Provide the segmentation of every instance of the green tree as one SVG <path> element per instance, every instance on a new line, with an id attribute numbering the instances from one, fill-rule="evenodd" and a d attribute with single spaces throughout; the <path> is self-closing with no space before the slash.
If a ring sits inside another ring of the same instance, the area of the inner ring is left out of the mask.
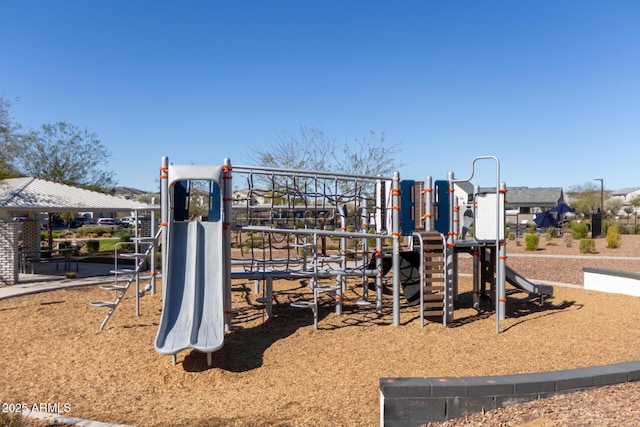
<path id="1" fill-rule="evenodd" d="M 615 198 L 610 198 L 605 201 L 605 212 L 609 213 L 611 215 L 616 216 L 622 208 L 624 203 L 622 199 L 617 197 Z"/>
<path id="2" fill-rule="evenodd" d="M 111 154 L 94 133 L 79 129 L 75 126 L 63 121 L 52 124 L 43 124 L 39 130 L 31 131 L 27 137 L 28 143 L 18 155 L 19 167 L 20 171 L 27 175 L 42 179 L 104 192 L 113 190 L 116 183 L 113 172 L 103 169 L 103 165 L 107 164 Z"/>
<path id="3" fill-rule="evenodd" d="M 600 206 L 601 200 L 601 191 L 600 187 L 594 183 L 588 182 L 587 183 L 570 187 L 567 191 L 567 195 L 571 205 L 575 209 L 577 213 L 589 214 L 597 211 Z M 604 195 L 605 200 L 609 198 L 609 194 L 605 190 Z"/>
<path id="4" fill-rule="evenodd" d="M 16 156 L 20 152 L 24 142 L 24 136 L 21 125 L 15 123 L 11 115 L 10 110 L 12 103 L 0 97 L 0 180 L 13 177 L 19 176 L 15 163 Z"/>
<path id="5" fill-rule="evenodd" d="M 633 214 L 634 216 L 634 228 L 638 227 L 637 226 L 637 220 L 638 216 L 637 211 L 640 206 L 640 196 L 634 196 L 630 201 L 631 206 L 634 208 Z"/>
<path id="6" fill-rule="evenodd" d="M 623 208 L 624 213 L 625 211 L 627 221 L 627 225 L 629 224 L 629 220 L 631 215 L 635 211 L 634 207 L 630 206 L 627 206 Z"/>
<path id="7" fill-rule="evenodd" d="M 26 175 L 59 183 L 76 186 L 103 192 L 112 191 L 116 183 L 113 172 L 102 169 L 110 157 L 110 153 L 102 144 L 95 134 L 85 130 L 81 130 L 63 120 L 54 124 L 45 124 L 38 130 L 31 131 L 25 138 L 26 143 L 17 155 L 16 162 L 20 171 Z M 49 220 L 47 226 L 49 249 L 53 244 L 51 221 L 53 214 L 49 212 Z"/>

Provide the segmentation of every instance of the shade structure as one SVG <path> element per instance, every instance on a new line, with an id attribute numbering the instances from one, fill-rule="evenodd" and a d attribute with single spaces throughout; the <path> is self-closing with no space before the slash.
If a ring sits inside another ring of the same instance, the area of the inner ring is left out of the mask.
<path id="1" fill-rule="evenodd" d="M 546 211 L 535 215 L 534 221 L 536 224 L 538 228 L 546 228 L 555 226 L 556 222 L 555 218 L 553 216 L 550 212 L 551 211 Z"/>
<path id="2" fill-rule="evenodd" d="M 562 214 L 575 212 L 576 211 L 567 204 L 563 202 L 558 204 L 554 207 L 552 208 L 547 212 Z"/>

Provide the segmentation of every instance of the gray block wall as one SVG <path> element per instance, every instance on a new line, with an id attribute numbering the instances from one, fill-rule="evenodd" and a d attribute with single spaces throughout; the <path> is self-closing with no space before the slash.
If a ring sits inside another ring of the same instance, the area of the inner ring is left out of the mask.
<path id="1" fill-rule="evenodd" d="M 408 427 L 419 426 L 425 423 L 457 418 L 484 410 L 490 410 L 512 404 L 548 397 L 554 394 L 572 392 L 607 385 L 640 380 L 640 360 L 602 366 L 559 371 L 499 376 L 465 377 L 390 378 L 380 378 L 380 411 L 381 425 L 388 427 Z"/>

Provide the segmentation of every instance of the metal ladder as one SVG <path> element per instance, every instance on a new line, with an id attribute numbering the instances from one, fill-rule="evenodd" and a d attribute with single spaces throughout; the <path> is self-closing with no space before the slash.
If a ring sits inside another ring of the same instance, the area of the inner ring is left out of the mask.
<path id="1" fill-rule="evenodd" d="M 136 316 L 139 316 L 139 298 L 140 294 L 139 287 L 139 280 L 144 264 L 141 260 L 145 259 L 152 251 L 157 244 L 161 232 L 161 228 L 157 233 L 155 237 L 146 237 L 134 239 L 134 243 L 142 242 L 151 243 L 144 253 L 128 253 L 127 256 L 135 258 L 135 269 L 123 269 L 117 268 L 117 250 L 116 253 L 115 262 L 116 268 L 110 272 L 114 275 L 114 284 L 108 285 L 101 285 L 99 288 L 110 291 L 115 291 L 116 296 L 115 301 L 98 301 L 90 302 L 90 305 L 96 307 L 108 307 L 109 309 L 105 317 L 100 326 L 101 332 L 112 315 L 133 283 L 136 283 Z M 123 285 L 118 284 L 118 275 L 128 275 L 127 282 Z M 155 274 L 152 270 L 150 278 L 150 282 Z"/>
<path id="2" fill-rule="evenodd" d="M 422 243 L 423 283 L 423 312 L 425 317 L 440 317 L 443 321 L 443 325 L 447 323 L 447 314 L 446 269 L 446 244 L 439 232 L 420 232 L 420 236 Z"/>

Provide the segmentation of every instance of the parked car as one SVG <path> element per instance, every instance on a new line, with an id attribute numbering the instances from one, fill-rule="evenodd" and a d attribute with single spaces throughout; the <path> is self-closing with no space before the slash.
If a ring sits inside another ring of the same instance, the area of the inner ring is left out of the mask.
<path id="1" fill-rule="evenodd" d="M 78 228 L 82 227 L 85 223 L 86 221 L 84 217 L 77 217 L 72 219 L 69 225 L 70 225 L 70 228 Z"/>
<path id="2" fill-rule="evenodd" d="M 136 222 L 136 218 L 133 216 L 128 216 L 130 217 L 125 217 L 121 219 L 129 225 L 129 226 L 133 226 L 140 225 L 140 221 L 142 217 L 138 217 L 137 225 Z"/>
<path id="3" fill-rule="evenodd" d="M 104 226 L 117 226 L 117 223 L 115 219 L 113 218 L 99 218 L 97 222 L 97 225 Z"/>
<path id="4" fill-rule="evenodd" d="M 116 218 L 116 225 L 117 225 L 122 228 L 128 228 L 130 224 L 128 222 L 124 221 L 121 219 Z"/>

